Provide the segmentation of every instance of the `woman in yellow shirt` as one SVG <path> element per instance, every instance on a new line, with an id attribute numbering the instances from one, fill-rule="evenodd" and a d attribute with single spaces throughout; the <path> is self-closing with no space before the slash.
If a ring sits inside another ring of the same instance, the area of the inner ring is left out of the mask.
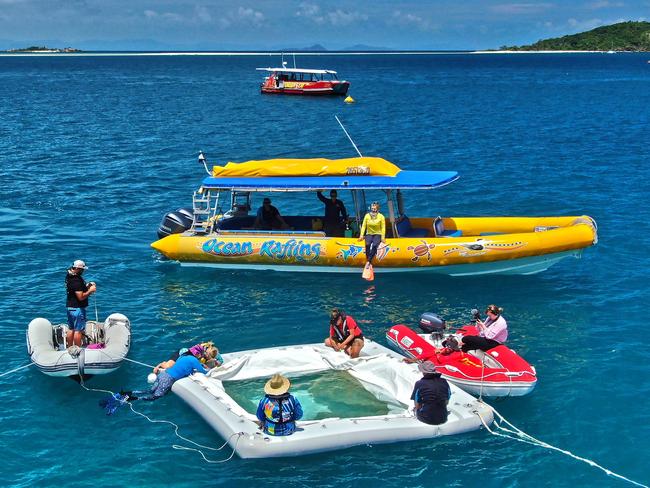
<path id="1" fill-rule="evenodd" d="M 385 234 L 386 230 L 385 217 L 379 211 L 379 202 L 372 202 L 369 212 L 364 217 L 360 233 L 359 241 L 363 240 L 365 235 L 365 250 L 367 261 L 365 265 L 367 269 L 372 264 L 372 260 L 377 253 L 380 242 L 385 242 Z"/>

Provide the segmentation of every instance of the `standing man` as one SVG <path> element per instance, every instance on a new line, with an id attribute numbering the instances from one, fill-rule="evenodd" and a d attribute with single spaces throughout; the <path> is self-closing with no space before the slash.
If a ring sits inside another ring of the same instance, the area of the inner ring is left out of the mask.
<path id="1" fill-rule="evenodd" d="M 330 192 L 330 199 L 326 199 L 322 194 L 322 191 L 318 191 L 317 195 L 320 201 L 325 204 L 325 214 L 323 222 L 323 228 L 326 236 L 335 237 L 344 237 L 344 224 L 347 220 L 348 216 L 343 202 L 337 198 L 337 191 L 333 189 Z"/>
<path id="2" fill-rule="evenodd" d="M 66 304 L 67 310 L 67 318 L 68 330 L 66 336 L 66 344 L 68 347 L 74 345 L 81 347 L 86 325 L 86 310 L 88 306 L 88 297 L 96 292 L 96 284 L 93 282 L 86 283 L 82 277 L 83 272 L 88 269 L 83 260 L 76 260 L 73 264 L 67 271 L 65 282 L 67 294 Z"/>

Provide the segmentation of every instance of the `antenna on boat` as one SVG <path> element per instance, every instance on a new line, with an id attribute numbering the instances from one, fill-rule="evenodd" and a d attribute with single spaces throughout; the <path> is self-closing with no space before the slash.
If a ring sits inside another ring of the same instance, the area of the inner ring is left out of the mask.
<path id="1" fill-rule="evenodd" d="M 344 126 L 339 119 L 337 115 L 335 115 L 335 118 L 350 141 L 357 153 L 358 153 L 359 157 L 363 157 L 357 146 L 347 131 Z"/>
<path id="2" fill-rule="evenodd" d="M 199 163 L 202 163 L 205 169 L 207 174 L 211 176 L 211 174 L 209 170 L 208 169 L 206 159 L 202 150 L 201 150 L 199 154 L 198 159 Z"/>

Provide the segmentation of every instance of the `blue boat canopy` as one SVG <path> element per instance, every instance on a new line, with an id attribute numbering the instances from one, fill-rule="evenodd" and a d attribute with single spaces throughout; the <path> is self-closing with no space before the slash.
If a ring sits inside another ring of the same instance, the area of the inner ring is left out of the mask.
<path id="1" fill-rule="evenodd" d="M 202 187 L 207 190 L 252 191 L 273 191 L 277 192 L 294 191 L 307 191 L 336 189 L 341 190 L 399 190 L 415 189 L 428 190 L 438 188 L 453 182 L 460 177 L 456 171 L 413 171 L 401 170 L 394 176 L 350 176 L 346 175 L 336 176 L 243 177 L 208 177 L 203 180 Z"/>

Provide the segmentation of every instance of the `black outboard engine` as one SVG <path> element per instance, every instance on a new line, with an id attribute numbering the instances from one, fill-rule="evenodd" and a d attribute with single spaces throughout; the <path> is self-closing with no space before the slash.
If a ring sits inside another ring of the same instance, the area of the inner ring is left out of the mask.
<path id="1" fill-rule="evenodd" d="M 171 234 L 182 233 L 189 229 L 192 225 L 194 218 L 192 209 L 186 208 L 180 208 L 175 211 L 167 213 L 164 217 L 157 231 L 158 237 L 161 239 Z"/>
<path id="2" fill-rule="evenodd" d="M 421 315 L 419 323 L 420 328 L 426 333 L 431 333 L 432 339 L 436 340 L 441 340 L 443 336 L 443 333 L 446 327 L 446 322 L 441 318 L 435 314 L 431 313 L 425 313 Z"/>

